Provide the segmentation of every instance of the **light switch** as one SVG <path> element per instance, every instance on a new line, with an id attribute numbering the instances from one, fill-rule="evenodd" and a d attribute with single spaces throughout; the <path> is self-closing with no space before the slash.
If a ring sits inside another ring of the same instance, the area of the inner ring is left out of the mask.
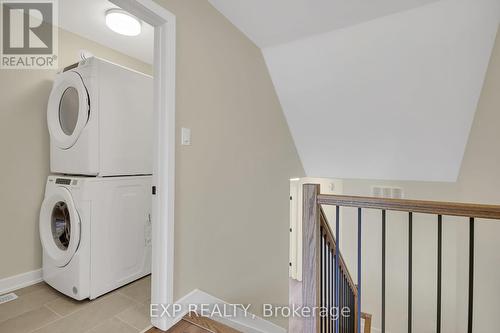
<path id="1" fill-rule="evenodd" d="M 181 144 L 184 145 L 191 145 L 191 130 L 188 128 L 182 128 L 181 131 Z"/>

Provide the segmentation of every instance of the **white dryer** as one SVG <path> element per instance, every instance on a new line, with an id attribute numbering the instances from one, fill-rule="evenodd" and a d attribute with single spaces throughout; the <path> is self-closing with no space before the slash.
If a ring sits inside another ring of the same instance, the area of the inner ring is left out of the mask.
<path id="1" fill-rule="evenodd" d="M 153 82 L 152 77 L 98 58 L 92 57 L 67 68 L 56 76 L 48 102 L 47 119 L 50 136 L 50 168 L 53 173 L 100 176 L 111 176 L 152 174 L 153 138 Z"/>
<path id="2" fill-rule="evenodd" d="M 108 177 L 110 178 L 49 176 L 47 182 L 45 195 L 40 214 L 40 236 L 43 249 L 43 279 L 54 288 L 70 297 L 80 300 L 87 298 L 93 299 L 150 273 L 151 269 L 151 176 Z"/>

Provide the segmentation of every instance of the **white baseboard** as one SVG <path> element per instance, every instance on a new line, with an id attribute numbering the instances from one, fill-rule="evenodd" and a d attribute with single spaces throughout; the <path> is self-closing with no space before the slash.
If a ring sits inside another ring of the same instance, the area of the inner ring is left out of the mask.
<path id="1" fill-rule="evenodd" d="M 6 278 L 0 279 L 0 295 L 7 293 L 38 283 L 42 281 L 42 269 L 38 269 L 33 271 L 24 273 Z"/>
<path id="2" fill-rule="evenodd" d="M 245 315 L 244 309 L 238 309 L 235 317 L 230 317 L 212 316 L 210 319 L 225 325 L 243 333 L 286 333 L 285 329 L 259 317 L 249 314 Z M 198 304 L 223 305 L 228 303 L 209 294 L 199 290 L 194 290 L 176 302 L 178 304 L 182 306 L 182 311 L 178 312 L 178 316 L 158 319 L 159 318 L 153 318 L 153 323 L 159 326 L 160 329 L 165 331 L 171 328 L 181 320 L 184 316 L 188 314 L 188 306 L 191 304 Z"/>

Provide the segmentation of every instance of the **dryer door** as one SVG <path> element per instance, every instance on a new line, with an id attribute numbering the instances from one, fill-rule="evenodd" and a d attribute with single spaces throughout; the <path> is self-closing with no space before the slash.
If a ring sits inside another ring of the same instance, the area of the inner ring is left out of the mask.
<path id="1" fill-rule="evenodd" d="M 47 196 L 42 204 L 39 223 L 40 225 L 40 236 L 42 244 L 44 250 L 51 260 L 53 260 L 56 266 L 62 267 L 68 264 L 77 250 L 80 240 L 80 218 L 76 209 L 70 193 L 65 187 L 57 187 L 51 194 Z"/>
<path id="2" fill-rule="evenodd" d="M 58 75 L 54 83 L 49 99 L 47 113 L 48 126 L 51 137 L 59 148 L 64 149 L 69 149 L 75 144 L 88 121 L 90 113 L 90 104 L 88 92 L 79 74 L 73 71 L 68 71 Z"/>

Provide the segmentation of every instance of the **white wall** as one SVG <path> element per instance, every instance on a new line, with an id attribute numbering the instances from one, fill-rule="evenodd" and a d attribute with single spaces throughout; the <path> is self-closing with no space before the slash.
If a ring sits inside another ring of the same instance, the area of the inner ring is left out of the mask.
<path id="1" fill-rule="evenodd" d="M 468 142 L 458 181 L 449 183 L 431 182 L 412 182 L 348 179 L 343 181 L 344 194 L 371 196 L 371 187 L 375 185 L 395 186 L 403 188 L 407 199 L 458 201 L 492 204 L 500 204 L 500 152 L 498 148 L 500 141 L 500 114 L 498 110 L 500 106 L 500 34 L 498 34 Z M 467 328 L 468 258 L 468 247 L 469 227 L 467 218 L 443 217 L 443 303 L 442 332 L 465 333 Z M 474 333 L 490 333 L 495 326 L 500 308 L 500 299 L 495 295 L 500 295 L 500 271 L 499 267 L 500 259 L 500 221 L 482 220 L 476 221 L 475 266 Z M 437 221 L 435 216 L 415 214 L 414 223 L 414 293 L 413 330 L 420 333 L 435 332 L 436 310 L 436 277 Z M 407 303 L 408 233 L 407 214 L 388 212 L 387 236 L 387 332 L 405 332 L 407 325 Z M 378 211 L 365 210 L 363 217 L 363 311 L 374 314 L 374 328 L 380 328 L 381 292 L 381 215 Z M 344 209 L 341 247 L 352 274 L 357 275 L 356 258 L 356 215 L 352 209 Z"/>
<path id="2" fill-rule="evenodd" d="M 263 52 L 307 175 L 316 177 L 448 181 L 456 180 L 493 45 L 500 14 L 500 3 L 495 0 L 442 0 L 431 4 L 377 19 L 354 26 L 318 35 L 281 45 L 265 48 Z"/>
<path id="3" fill-rule="evenodd" d="M 270 1 L 266 0 L 209 0 L 216 8 L 261 48 L 278 45 L 313 35 L 347 27 L 394 13 L 417 7 L 437 0 L 378 0 L 374 1 L 358 0 L 277 0 Z"/>

